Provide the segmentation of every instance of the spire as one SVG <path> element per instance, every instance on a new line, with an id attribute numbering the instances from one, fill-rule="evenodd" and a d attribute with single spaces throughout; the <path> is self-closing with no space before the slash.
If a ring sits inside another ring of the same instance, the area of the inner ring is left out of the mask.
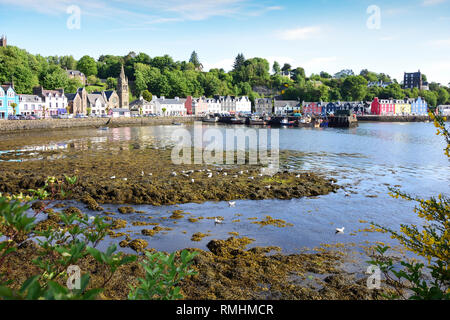
<path id="1" fill-rule="evenodd" d="M 124 65 L 122 63 L 120 77 L 121 79 L 125 79 Z"/>

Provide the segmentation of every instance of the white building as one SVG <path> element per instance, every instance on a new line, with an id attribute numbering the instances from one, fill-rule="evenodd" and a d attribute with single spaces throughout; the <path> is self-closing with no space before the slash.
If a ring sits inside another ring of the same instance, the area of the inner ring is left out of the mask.
<path id="1" fill-rule="evenodd" d="M 152 96 L 154 97 L 152 101 L 154 101 L 156 108 L 157 112 L 156 113 L 167 116 L 185 116 L 187 112 L 186 113 L 185 102 L 187 100 L 176 97 L 173 99 L 166 99 L 165 97 L 157 98 L 156 96 Z"/>
<path id="2" fill-rule="evenodd" d="M 41 97 L 37 95 L 33 95 L 19 94 L 19 113 L 26 116 L 27 115 L 35 115 L 41 117 L 42 115 L 44 103 Z"/>
<path id="3" fill-rule="evenodd" d="M 150 101 L 150 102 L 146 100 L 141 96 L 140 98 L 130 103 L 130 110 L 131 110 L 133 114 L 140 114 L 144 115 L 151 114 L 157 114 L 157 109 L 155 100 Z"/>
<path id="4" fill-rule="evenodd" d="M 211 114 L 220 113 L 221 113 L 221 103 L 217 100 L 213 98 L 208 98 L 207 100 L 206 98 L 207 108 L 207 113 Z"/>
<path id="5" fill-rule="evenodd" d="M 449 117 L 450 115 L 450 105 L 439 105 L 438 107 L 438 111 L 441 116 L 444 116 Z"/>
<path id="6" fill-rule="evenodd" d="M 88 94 L 87 97 L 87 108 L 91 108 L 90 109 L 91 114 L 99 116 L 107 114 L 106 109 L 106 102 L 102 94 Z"/>
<path id="7" fill-rule="evenodd" d="M 243 97 L 238 97 L 234 100 L 236 100 L 236 109 L 235 109 L 237 113 L 241 112 L 242 113 L 251 113 L 251 102 L 247 96 L 241 96 Z"/>
<path id="8" fill-rule="evenodd" d="M 64 89 L 50 90 L 44 90 L 43 87 L 37 87 L 33 89 L 33 94 L 40 96 L 44 100 L 45 115 L 51 115 L 49 116 L 57 115 L 60 113 L 67 113 L 68 100 L 64 93 Z"/>
<path id="9" fill-rule="evenodd" d="M 131 115 L 130 111 L 129 109 L 119 108 L 115 108 L 110 111 L 110 116 L 111 114 L 112 118 L 126 117 L 130 117 Z"/>

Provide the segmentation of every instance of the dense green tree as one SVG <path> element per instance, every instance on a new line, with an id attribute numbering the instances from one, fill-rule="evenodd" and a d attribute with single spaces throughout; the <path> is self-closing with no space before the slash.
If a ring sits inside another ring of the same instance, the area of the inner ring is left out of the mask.
<path id="1" fill-rule="evenodd" d="M 349 76 L 345 78 L 342 87 L 342 95 L 346 100 L 351 101 L 359 101 L 363 100 L 366 95 L 368 81 L 364 77 L 360 76 Z"/>
<path id="2" fill-rule="evenodd" d="M 446 104 L 449 100 L 449 96 L 450 96 L 449 92 L 445 89 L 444 88 L 440 88 L 437 92 L 437 105 L 439 105 Z"/>
<path id="3" fill-rule="evenodd" d="M 274 61 L 273 65 L 272 70 L 275 75 L 277 75 L 281 72 L 281 68 L 279 63 L 276 61 Z"/>
<path id="4" fill-rule="evenodd" d="M 85 55 L 78 61 L 77 66 L 77 70 L 78 70 L 84 73 L 87 77 L 92 75 L 97 76 L 98 72 L 97 65 L 96 61 L 91 57 L 87 55 Z"/>
<path id="5" fill-rule="evenodd" d="M 69 78 L 66 72 L 57 65 L 51 65 L 48 69 L 45 74 L 42 75 L 42 84 L 44 88 L 52 90 L 56 89 L 65 88 L 68 86 L 69 82 Z"/>
<path id="6" fill-rule="evenodd" d="M 189 62 L 193 64 L 197 69 L 201 67 L 203 65 L 200 62 L 198 55 L 195 51 L 193 51 L 189 60 Z"/>
<path id="7" fill-rule="evenodd" d="M 240 70 L 241 68 L 242 67 L 243 67 L 246 60 L 243 54 L 241 53 L 236 56 L 235 61 L 233 66 L 233 70 L 236 71 Z"/>
<path id="8" fill-rule="evenodd" d="M 77 89 L 83 87 L 83 85 L 81 81 L 79 79 L 75 78 L 69 78 L 65 87 L 64 88 L 65 92 L 68 93 L 76 93 Z"/>
<path id="9" fill-rule="evenodd" d="M 118 84 L 117 78 L 110 77 L 109 76 L 106 80 L 107 89 L 109 90 L 111 89 L 115 89 L 117 88 L 117 84 Z"/>
<path id="10" fill-rule="evenodd" d="M 153 97 L 153 95 L 149 92 L 151 91 L 145 90 L 142 93 L 143 100 L 144 99 L 147 101 L 152 101 Z"/>

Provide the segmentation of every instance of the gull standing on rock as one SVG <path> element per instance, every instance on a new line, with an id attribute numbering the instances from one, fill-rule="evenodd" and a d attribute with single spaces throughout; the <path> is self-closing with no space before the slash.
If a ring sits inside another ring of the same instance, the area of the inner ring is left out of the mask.
<path id="1" fill-rule="evenodd" d="M 223 220 L 219 218 L 216 217 L 215 220 L 215 224 L 222 224 L 223 222 Z"/>
<path id="2" fill-rule="evenodd" d="M 229 206 L 230 207 L 235 207 L 236 202 L 234 201 L 230 201 L 228 202 Z"/>

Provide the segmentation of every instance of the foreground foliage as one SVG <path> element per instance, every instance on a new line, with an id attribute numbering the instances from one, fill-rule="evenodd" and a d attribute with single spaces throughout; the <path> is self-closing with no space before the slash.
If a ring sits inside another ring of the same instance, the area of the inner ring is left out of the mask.
<path id="1" fill-rule="evenodd" d="M 105 289 L 120 266 L 136 261 L 137 256 L 126 255 L 117 252 L 116 244 L 109 246 L 105 252 L 95 249 L 106 235 L 110 226 L 99 217 L 89 217 L 78 211 L 67 210 L 57 214 L 50 208 L 57 194 L 60 198 L 68 197 L 71 193 L 71 188 L 77 183 L 77 177 L 66 177 L 64 181 L 59 181 L 53 177 L 48 178 L 44 187 L 37 190 L 29 190 L 33 196 L 20 195 L 9 197 L 0 197 L 0 238 L 5 237 L 6 241 L 0 242 L 0 268 L 7 257 L 15 252 L 31 238 L 39 244 L 38 257 L 31 262 L 41 271 L 29 278 L 17 289 L 11 288 L 12 280 L 8 278 L 8 273 L 0 274 L 0 299 L 9 299 L 20 300 L 24 299 L 79 300 L 89 300 L 98 298 L 101 293 Z M 146 279 L 137 279 L 142 284 L 129 295 L 132 299 L 153 299 L 156 293 L 160 299 L 179 299 L 183 297 L 180 293 L 180 289 L 175 286 L 182 278 L 193 273 L 188 268 L 195 253 L 181 252 L 181 265 L 175 261 L 174 254 L 168 256 L 162 253 L 157 253 L 158 262 L 149 270 L 149 260 L 145 261 L 143 265 L 147 273 Z M 92 256 L 107 271 L 101 285 L 97 288 L 90 288 L 90 274 L 82 274 L 76 263 L 88 255 Z M 41 226 L 37 221 L 37 216 L 43 213 L 48 214 L 50 224 Z M 30 216 L 29 211 L 32 207 L 34 213 Z M 30 207 L 31 202 L 39 199 L 44 201 L 36 201 Z"/>
<path id="2" fill-rule="evenodd" d="M 428 199 L 423 199 L 406 194 L 396 189 L 391 189 L 390 195 L 395 198 L 400 198 L 418 203 L 413 211 L 425 222 L 420 228 L 415 225 L 400 225 L 400 233 L 376 224 L 374 224 L 385 232 L 391 233 L 391 238 L 398 240 L 403 247 L 423 258 L 428 263 L 425 270 L 425 263 L 409 263 L 402 261 L 400 270 L 396 270 L 396 267 L 391 258 L 385 255 L 390 247 L 377 246 L 375 250 L 375 257 L 370 263 L 379 267 L 385 276 L 388 282 L 398 289 L 396 294 L 390 298 L 432 299 L 450 299 L 450 199 L 442 194 Z M 449 152 L 450 148 L 450 134 L 445 125 L 445 119 L 430 113 L 430 117 L 432 118 L 437 129 L 437 135 L 443 136 L 446 142 L 445 155 L 450 158 Z M 413 294 L 408 296 L 406 291 L 401 289 L 409 289 Z M 431 279 L 427 276 L 427 270 L 430 275 Z"/>

